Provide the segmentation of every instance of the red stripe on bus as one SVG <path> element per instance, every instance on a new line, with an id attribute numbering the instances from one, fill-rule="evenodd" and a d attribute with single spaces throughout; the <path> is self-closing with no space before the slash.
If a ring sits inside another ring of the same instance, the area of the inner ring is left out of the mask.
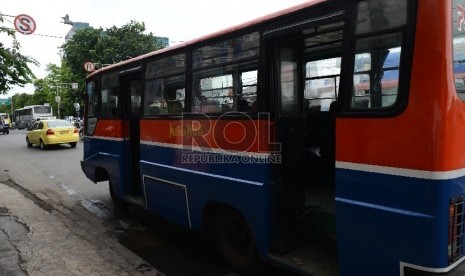
<path id="1" fill-rule="evenodd" d="M 267 120 L 209 120 L 201 119 L 197 120 L 192 119 L 188 120 L 141 120 L 141 141 L 143 141 L 207 148 L 230 150 L 241 152 L 268 153 L 279 146 L 271 140 L 274 132 L 274 125 Z"/>
<path id="2" fill-rule="evenodd" d="M 111 119 L 99 119 L 96 126 L 94 133 L 94 136 L 108 137 L 113 138 L 126 138 L 128 137 L 126 129 L 126 125 L 125 121 L 121 120 Z"/>

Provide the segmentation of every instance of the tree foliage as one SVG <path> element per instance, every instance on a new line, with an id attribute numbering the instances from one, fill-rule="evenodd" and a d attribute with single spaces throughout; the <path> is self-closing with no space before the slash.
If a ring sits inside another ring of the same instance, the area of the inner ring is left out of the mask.
<path id="1" fill-rule="evenodd" d="M 72 90 L 72 83 L 74 83 L 73 76 L 69 67 L 64 64 L 61 67 L 54 64 L 48 64 L 46 69 L 48 74 L 44 79 L 39 79 L 34 82 L 35 90 L 32 99 L 34 104 L 42 104 L 47 103 L 53 107 L 55 117 L 58 115 L 58 104 L 56 100 L 57 95 L 61 98 L 60 105 L 60 114 L 62 118 L 65 115 L 70 115 L 75 116 L 77 115 L 74 109 L 74 103 L 81 103 L 82 99 L 82 93 L 79 91 Z"/>
<path id="2" fill-rule="evenodd" d="M 28 83 L 32 82 L 34 75 L 29 67 L 29 64 L 39 64 L 36 60 L 31 57 L 22 55 L 20 52 L 21 47 L 15 36 L 15 31 L 7 28 L 0 27 L 0 33 L 5 34 L 9 39 L 11 43 L 11 46 L 5 44 L 5 43 L 10 44 L 4 40 L 0 44 L 0 94 L 4 94 L 15 85 L 23 86 Z M 0 15 L 0 24 L 3 20 Z"/>
<path id="3" fill-rule="evenodd" d="M 86 75 L 83 66 L 86 61 L 91 61 L 99 67 L 120 62 L 130 58 L 138 56 L 159 49 L 155 41 L 155 37 L 152 33 L 144 34 L 146 24 L 132 21 L 127 24 L 119 28 L 114 26 L 105 30 L 101 29 L 93 29 L 91 28 L 77 31 L 72 38 L 62 46 L 63 56 L 63 60 L 71 69 L 74 75 L 83 81 Z"/>
<path id="4" fill-rule="evenodd" d="M 76 31 L 72 38 L 62 45 L 62 50 L 63 56 L 60 75 L 55 71 L 49 71 L 49 77 L 53 79 L 57 82 L 76 82 L 80 85 L 78 92 L 66 90 L 61 95 L 62 103 L 61 105 L 64 110 L 63 114 L 73 115 L 75 113 L 69 113 L 73 110 L 73 103 L 79 103 L 82 107 L 82 98 L 85 86 L 85 78 L 87 74 L 83 67 L 84 63 L 89 61 L 97 65 L 98 68 L 123 61 L 130 58 L 134 57 L 159 49 L 159 47 L 156 43 L 153 33 L 145 34 L 145 24 L 134 21 L 130 21 L 129 23 L 120 27 L 112 27 L 105 30 L 101 28 L 97 29 L 90 28 Z"/>

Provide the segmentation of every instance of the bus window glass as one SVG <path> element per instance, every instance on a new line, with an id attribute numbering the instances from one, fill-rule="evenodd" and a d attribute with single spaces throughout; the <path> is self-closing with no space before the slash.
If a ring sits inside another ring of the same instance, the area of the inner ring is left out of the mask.
<path id="1" fill-rule="evenodd" d="M 129 84 L 130 91 L 131 107 L 131 116 L 132 118 L 136 118 L 140 117 L 141 105 L 141 99 L 142 95 L 141 86 L 140 80 L 131 80 Z"/>
<path id="2" fill-rule="evenodd" d="M 119 111 L 118 90 L 118 84 L 119 86 L 118 77 L 118 73 L 113 73 L 102 76 L 102 88 L 100 96 L 101 106 L 101 111 L 100 116 L 119 116 Z"/>
<path id="3" fill-rule="evenodd" d="M 211 66 L 216 66 L 227 63 L 246 59 L 255 58 L 258 56 L 259 50 L 259 32 L 254 32 L 249 34 L 244 35 L 227 40 L 224 40 L 214 44 L 197 49 L 193 51 L 193 68 L 196 69 Z"/>
<path id="4" fill-rule="evenodd" d="M 452 25 L 453 41 L 453 68 L 455 83 L 456 90 L 459 97 L 463 100 L 465 100 L 465 20 L 464 22 L 465 14 L 465 1 L 460 1 L 454 0 L 452 5 L 453 9 L 452 19 L 453 19 Z"/>
<path id="5" fill-rule="evenodd" d="M 49 106 L 36 106 L 32 109 L 34 109 L 34 113 L 51 113 L 51 107 Z"/>
<path id="6" fill-rule="evenodd" d="M 281 58 L 280 65 L 281 101 L 281 108 L 283 112 L 294 112 L 298 111 L 298 107 L 297 82 L 298 78 L 297 67 L 297 63 L 295 59 L 293 50 L 285 48 L 281 49 L 280 58 Z"/>
<path id="7" fill-rule="evenodd" d="M 341 64 L 341 60 L 340 56 L 335 58 L 331 58 L 307 62 L 305 67 L 306 71 L 306 77 L 304 95 L 306 102 L 307 108 L 310 108 L 314 106 L 319 106 L 322 111 L 328 111 L 331 103 L 336 100 L 339 87 Z"/>
<path id="8" fill-rule="evenodd" d="M 219 68 L 217 69 L 205 71 L 194 74 L 194 83 L 198 83 L 197 88 L 194 92 L 193 106 L 192 111 L 196 113 L 221 113 L 233 110 L 234 99 L 233 84 L 233 77 L 231 73 L 223 73 L 223 68 Z"/>
<path id="9" fill-rule="evenodd" d="M 154 79 L 147 81 L 145 90 L 144 111 L 145 116 L 169 114 L 180 114 L 184 111 L 185 101 L 185 75 L 156 79 Z"/>
<path id="10" fill-rule="evenodd" d="M 257 69 L 252 71 L 246 71 L 241 74 L 241 86 L 240 90 L 241 92 L 238 96 L 237 107 L 237 111 L 246 112 L 250 111 L 254 112 L 256 111 L 257 89 Z"/>
<path id="11" fill-rule="evenodd" d="M 86 132 L 86 135 L 93 135 L 93 133 L 96 127 L 97 121 L 98 121 L 97 117 L 92 117 L 87 119 L 87 128 L 85 128 Z"/>
<path id="12" fill-rule="evenodd" d="M 407 1 L 403 0 L 367 0 L 359 2 L 358 7 L 356 34 L 361 34 L 374 32 L 391 28 L 399 27 L 406 24 L 407 12 Z"/>
<path id="13" fill-rule="evenodd" d="M 224 67 L 215 68 L 194 73 L 194 82 L 192 104 L 192 112 L 199 113 L 224 113 L 233 111 L 246 112 L 256 111 L 257 83 L 257 65 L 254 61 L 253 63 L 236 64 Z"/>
<path id="14" fill-rule="evenodd" d="M 95 92 L 95 83 L 93 82 L 89 82 L 87 85 L 87 90 L 88 102 L 89 100 L 87 107 L 88 107 L 87 112 L 87 116 L 95 116 L 96 114 L 97 107 L 98 101 L 98 97 Z"/>
<path id="15" fill-rule="evenodd" d="M 398 97 L 399 81 L 399 71 L 401 51 L 401 34 L 396 33 L 379 36 L 375 36 L 357 40 L 354 68 L 354 75 L 353 79 L 354 85 L 351 103 L 351 108 L 360 109 L 369 109 L 390 107 L 396 103 Z"/>
<path id="16" fill-rule="evenodd" d="M 176 55 L 163 58 L 147 63 L 146 76 L 147 79 L 150 79 L 177 74 L 182 74 L 185 70 L 186 58 L 185 54 Z"/>

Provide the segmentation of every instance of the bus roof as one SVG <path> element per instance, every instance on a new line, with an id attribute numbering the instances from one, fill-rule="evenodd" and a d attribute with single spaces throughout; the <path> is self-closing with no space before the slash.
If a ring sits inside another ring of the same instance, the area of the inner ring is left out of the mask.
<path id="1" fill-rule="evenodd" d="M 23 106 L 25 107 L 15 109 L 15 110 L 26 109 L 32 108 L 34 107 L 38 107 L 51 106 L 49 105 L 30 105 L 28 106 Z"/>
<path id="2" fill-rule="evenodd" d="M 172 46 L 158 50 L 130 59 L 114 64 L 104 67 L 93 72 L 86 77 L 89 78 L 95 75 L 111 69 L 116 68 L 151 57 L 165 52 L 169 52 L 178 49 L 186 47 L 192 45 L 226 34 L 268 21 L 269 20 L 289 14 L 307 7 L 315 5 L 330 0 L 310 0 L 308 1 L 273 13 L 246 22 L 241 24 L 235 25 L 219 31 L 185 42 Z"/>

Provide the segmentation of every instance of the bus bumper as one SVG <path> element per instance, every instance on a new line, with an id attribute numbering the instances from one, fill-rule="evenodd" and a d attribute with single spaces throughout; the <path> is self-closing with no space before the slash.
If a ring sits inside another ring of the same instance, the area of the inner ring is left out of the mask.
<path id="1" fill-rule="evenodd" d="M 401 276 L 438 276 L 442 275 L 453 276 L 461 276 L 465 275 L 465 256 L 458 261 L 448 267 L 439 269 L 437 268 L 431 268 L 419 267 L 407 264 L 403 264 L 401 267 Z"/>
<path id="2" fill-rule="evenodd" d="M 80 161 L 81 167 L 82 170 L 88 179 L 95 183 L 96 183 L 95 174 L 93 169 L 88 166 L 85 166 L 84 161 Z"/>

